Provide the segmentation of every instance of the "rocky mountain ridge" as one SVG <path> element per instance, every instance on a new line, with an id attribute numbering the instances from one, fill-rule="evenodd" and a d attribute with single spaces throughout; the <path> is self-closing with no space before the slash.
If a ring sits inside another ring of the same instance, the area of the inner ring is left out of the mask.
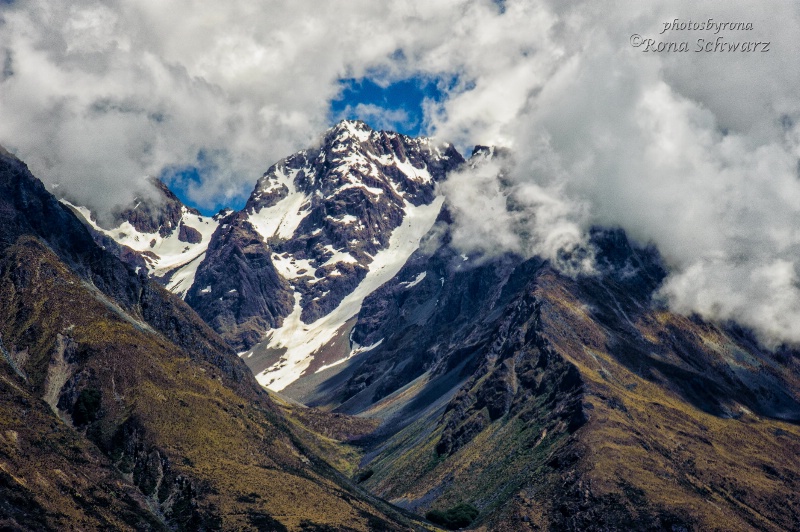
<path id="1" fill-rule="evenodd" d="M 446 209 L 437 222 L 438 249 L 423 245 L 394 279 L 367 297 L 351 334 L 354 342 L 376 346 L 339 366 L 294 382 L 282 392 L 304 404 L 382 420 L 376 432 L 360 441 L 365 450 L 358 476 L 369 489 L 392 502 L 421 513 L 469 504 L 481 512 L 475 525 L 484 530 L 780 530 L 798 527 L 797 466 L 789 458 L 800 450 L 800 351 L 786 347 L 775 352 L 758 346 L 753 337 L 732 324 L 717 325 L 672 314 L 651 297 L 666 274 L 656 250 L 633 245 L 621 231 L 596 229 L 593 233 L 598 275 L 571 278 L 541 259 L 506 256 L 474 263 L 449 246 Z"/>
<path id="2" fill-rule="evenodd" d="M 62 198 L 62 202 L 70 207 L 87 225 L 98 244 L 112 252 L 123 261 L 146 272 L 174 293 L 184 297 L 194 281 L 194 275 L 198 265 L 202 261 L 211 237 L 219 226 L 218 220 L 220 216 L 206 217 L 196 210 L 185 206 L 163 182 L 157 179 L 148 179 L 144 186 L 152 186 L 152 193 L 135 200 L 133 205 L 120 209 L 111 216 L 111 220 L 100 221 L 87 207 L 77 206 Z"/>
<path id="3" fill-rule="evenodd" d="M 350 350 L 316 360 L 303 337 L 294 333 L 299 328 L 315 328 L 313 345 L 318 349 L 343 332 L 344 325 L 357 314 L 361 300 L 401 267 L 435 219 L 443 198 L 436 196 L 436 184 L 465 161 L 452 145 L 371 129 L 361 121 L 342 121 L 323 134 L 317 147 L 305 149 L 275 164 L 259 179 L 244 208 L 240 212 L 225 211 L 210 219 L 186 208 L 158 181 L 162 201 L 158 206 L 141 203 L 123 211 L 120 225 L 111 230 L 99 226 L 86 209 L 74 207 L 93 229 L 96 239 L 134 267 L 145 265 L 149 274 L 181 297 L 238 351 L 247 351 L 245 358 L 262 383 L 279 390 L 315 364 L 317 368 L 351 355 Z M 184 242 L 186 233 L 193 235 L 191 242 Z"/>

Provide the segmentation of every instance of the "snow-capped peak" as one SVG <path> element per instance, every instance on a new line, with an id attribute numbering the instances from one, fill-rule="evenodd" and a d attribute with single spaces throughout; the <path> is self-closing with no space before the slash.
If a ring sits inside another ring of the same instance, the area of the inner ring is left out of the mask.
<path id="1" fill-rule="evenodd" d="M 272 248 L 272 261 L 280 275 L 289 282 L 294 292 L 295 308 L 282 327 L 268 332 L 270 353 L 285 349 L 284 356 L 260 371 L 259 380 L 277 389 L 297 378 L 303 371 L 315 369 L 310 361 L 315 351 L 328 341 L 358 310 L 364 297 L 390 278 L 405 262 L 437 217 L 442 201 L 436 194 L 436 182 L 444 179 L 447 172 L 462 163 L 463 159 L 451 145 L 384 131 L 373 131 L 364 122 L 347 120 L 337 124 L 325 133 L 319 146 L 299 152 L 273 165 L 258 182 L 247 204 L 247 220 Z"/>

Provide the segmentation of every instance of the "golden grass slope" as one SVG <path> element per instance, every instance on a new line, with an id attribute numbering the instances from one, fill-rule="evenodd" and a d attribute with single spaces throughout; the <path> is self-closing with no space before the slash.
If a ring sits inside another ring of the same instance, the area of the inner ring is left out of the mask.
<path id="1" fill-rule="evenodd" d="M 796 351 L 765 351 L 729 329 L 644 304 L 612 280 L 572 280 L 546 268 L 536 273 L 508 312 L 509 319 L 493 332 L 474 375 L 466 377 L 449 403 L 433 406 L 397 433 L 369 448 L 361 470 L 371 472 L 363 485 L 381 497 L 424 514 L 429 509 L 444 510 L 465 502 L 482 511 L 472 528 L 487 531 L 550 530 L 642 530 L 699 531 L 800 530 L 800 427 L 790 420 L 800 415 L 794 406 L 800 395 L 800 367 Z M 427 374 L 374 405 L 367 414 L 375 415 L 413 400 L 435 376 Z M 491 399 L 499 389 L 513 398 L 502 415 L 493 419 Z M 448 430 L 464 437 L 451 453 L 441 443 Z M 581 382 L 577 404 L 573 399 L 569 367 L 576 371 Z M 526 343 L 510 343 L 513 337 L 533 338 Z"/>
<path id="2" fill-rule="evenodd" d="M 100 463 L 106 484 L 119 484 L 123 495 L 136 485 L 157 519 L 173 527 L 242 530 L 270 528 L 296 530 L 327 526 L 334 530 L 395 530 L 404 529 L 359 496 L 329 467 L 304 449 L 267 396 L 249 402 L 223 384 L 218 367 L 195 361 L 168 340 L 124 313 L 68 270 L 45 245 L 35 238 L 23 237 L 0 258 L 0 333 L 5 348 L 22 375 L 11 376 L 9 360 L 0 362 L 6 365 L 2 384 L 38 403 L 37 417 L 26 422 L 40 440 L 39 428 L 61 434 L 65 443 L 38 453 L 32 445 L 30 456 L 13 451 L 24 423 L 15 404 L 4 408 L 0 426 L 3 480 L 21 490 L 38 483 L 57 486 L 61 462 L 83 454 Z M 89 528 L 101 527 L 85 508 L 72 508 L 64 497 L 50 496 L 51 490 L 32 489 L 26 492 L 32 503 L 47 509 L 44 528 L 59 529 L 85 522 Z M 84 389 L 99 389 L 102 400 L 96 419 L 75 431 L 70 428 L 76 396 Z M 89 497 L 90 481 L 61 480 L 77 493 L 72 498 Z M 58 416 L 42 412 L 40 397 L 54 396 Z M 140 528 L 105 516 L 114 529 Z M 65 468 L 74 477 L 83 475 L 81 467 Z M 92 443 L 78 435 L 85 434 Z"/>
<path id="3" fill-rule="evenodd" d="M 587 501 L 616 494 L 635 520 L 642 506 L 674 512 L 698 530 L 791 530 L 800 528 L 800 430 L 797 425 L 755 415 L 733 397 L 719 398 L 734 417 L 713 416 L 687 401 L 670 382 L 694 371 L 675 351 L 670 336 L 678 334 L 691 340 L 697 357 L 704 356 L 703 364 L 721 366 L 732 363 L 724 358 L 726 352 L 743 351 L 728 333 L 713 325 L 656 309 L 643 313 L 635 324 L 642 345 L 637 372 L 621 363 L 610 339 L 620 331 L 604 329 L 575 295 L 581 292 L 553 274 L 540 278 L 535 292 L 542 302 L 543 332 L 557 353 L 578 367 L 587 387 L 586 402 L 589 407 L 589 422 L 575 434 L 582 458 L 572 470 L 562 473 L 562 479 L 573 474 L 581 479 Z M 790 364 L 782 371 L 788 389 L 800 390 L 797 367 Z M 681 373 L 667 375 L 671 366 Z M 660 363 L 652 364 L 647 354 Z"/>

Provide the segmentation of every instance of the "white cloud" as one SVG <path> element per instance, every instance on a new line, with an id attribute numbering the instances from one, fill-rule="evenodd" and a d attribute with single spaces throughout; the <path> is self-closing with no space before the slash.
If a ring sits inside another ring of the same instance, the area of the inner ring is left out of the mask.
<path id="1" fill-rule="evenodd" d="M 649 2 L 506 0 L 504 14 L 492 0 L 380 2 L 364 0 L 339 3 L 233 1 L 211 4 L 194 0 L 113 2 L 86 0 L 57 3 L 32 0 L 3 6 L 0 45 L 12 59 L 0 84 L 0 142 L 18 153 L 43 179 L 62 182 L 80 201 L 106 206 L 130 198 L 141 176 L 159 173 L 164 166 L 192 164 L 202 149 L 214 168 L 190 194 L 199 203 L 248 194 L 257 176 L 274 161 L 306 145 L 325 128 L 330 100 L 338 95 L 340 79 L 374 74 L 384 82 L 411 76 L 443 79 L 444 101 L 426 101 L 426 124 L 433 133 L 464 148 L 476 143 L 505 145 L 516 152 L 516 163 L 501 188 L 484 169 L 457 177 L 447 187 L 456 205 L 479 205 L 494 216 L 491 226 L 468 208 L 459 213 L 458 242 L 489 252 L 508 250 L 557 257 L 560 249 L 574 247 L 593 223 L 623 227 L 637 240 L 656 243 L 673 270 L 662 292 L 674 308 L 718 319 L 735 318 L 770 337 L 800 341 L 798 277 L 800 270 L 800 128 L 800 68 L 800 5 L 780 0 L 699 3 L 686 0 L 653 0 Z M 696 53 L 696 39 L 720 36 L 727 41 L 771 41 L 768 53 Z M 674 20 L 752 22 L 752 31 L 670 31 L 660 35 L 664 22 Z M 690 53 L 645 53 L 629 44 L 632 35 L 687 42 Z M 362 105 L 359 112 L 373 120 L 400 123 L 404 117 Z"/>
<path id="2" fill-rule="evenodd" d="M 338 119 L 353 117 L 368 123 L 373 127 L 383 130 L 405 130 L 411 128 L 416 125 L 413 120 L 405 110 L 401 109 L 387 109 L 374 104 L 368 104 L 360 103 L 354 106 L 348 104 L 339 114 Z"/>
<path id="3" fill-rule="evenodd" d="M 359 76 L 384 64 L 407 36 L 391 28 L 404 28 L 414 11 L 364 0 L 338 5 L 306 1 L 269 3 L 239 0 L 211 4 L 194 0 L 163 2 L 153 0 L 105 2 L 89 0 L 56 3 L 32 0 L 2 7 L 3 30 L 0 34 L 0 48 L 10 53 L 12 74 L 0 87 L 0 141 L 21 156 L 45 181 L 60 182 L 80 201 L 100 208 L 129 200 L 142 177 L 159 173 L 164 166 L 194 164 L 201 150 L 214 159 L 209 166 L 218 168 L 192 192 L 193 201 L 209 205 L 222 196 L 247 195 L 258 176 L 273 162 L 305 146 L 325 128 L 330 101 L 340 89 L 339 78 Z"/>
<path id="4" fill-rule="evenodd" d="M 740 1 L 709 6 L 686 2 L 647 2 L 647 12 L 609 2 L 553 4 L 544 34 L 548 41 L 532 54 L 513 53 L 511 42 L 496 46 L 508 55 L 500 76 L 489 66 L 475 69 L 484 61 L 478 57 L 471 66 L 474 89 L 454 93 L 435 110 L 432 125 L 445 134 L 507 144 L 518 154 L 518 163 L 508 177 L 516 188 L 528 186 L 551 192 L 561 222 L 586 229 L 594 224 L 622 227 L 638 241 L 656 243 L 672 269 L 661 294 L 680 312 L 697 312 L 710 319 L 733 319 L 757 329 L 766 341 L 787 340 L 800 342 L 800 179 L 798 175 L 800 100 L 794 89 L 800 85 L 800 72 L 792 67 L 800 41 L 800 15 L 795 4 L 772 1 L 754 8 Z M 644 53 L 628 43 L 633 32 L 657 38 L 664 22 L 680 19 L 753 22 L 753 31 L 721 32 L 725 40 L 771 41 L 769 53 L 696 53 L 697 38 L 715 39 L 718 35 L 696 32 L 669 32 L 662 38 L 689 42 L 690 53 Z M 541 218 L 542 206 L 530 203 L 526 219 Z M 513 92 L 497 80 L 514 79 Z M 514 227 L 499 216 L 501 227 Z M 519 4 L 508 3 L 510 13 Z"/>
<path id="5" fill-rule="evenodd" d="M 485 152 L 470 160 L 470 165 L 449 177 L 440 187 L 454 220 L 454 225 L 451 233 L 453 246 L 467 253 L 478 252 L 483 258 L 509 252 L 524 256 L 538 255 L 549 258 L 566 274 L 593 273 L 593 256 L 580 222 L 585 216 L 585 207 L 566 198 L 560 184 L 545 185 L 529 180 L 518 180 L 508 173 L 514 170 L 515 162 L 509 154 L 494 151 L 489 157 Z"/>

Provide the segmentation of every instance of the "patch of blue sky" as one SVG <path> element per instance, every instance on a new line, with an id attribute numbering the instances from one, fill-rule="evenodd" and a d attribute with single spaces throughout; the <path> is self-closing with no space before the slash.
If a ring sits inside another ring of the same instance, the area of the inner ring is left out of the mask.
<path id="1" fill-rule="evenodd" d="M 426 134 L 426 122 L 424 108 L 425 100 L 440 101 L 443 96 L 441 82 L 428 78 L 417 77 L 384 84 L 369 77 L 358 79 L 341 79 L 342 88 L 339 98 L 331 101 L 330 108 L 330 122 L 334 123 L 344 119 L 360 119 L 374 129 L 389 130 L 412 136 Z"/>
<path id="2" fill-rule="evenodd" d="M 199 205 L 192 199 L 193 193 L 202 188 L 204 182 L 209 182 L 225 171 L 220 170 L 220 162 L 224 161 L 224 153 L 210 153 L 202 149 L 197 156 L 195 164 L 183 166 L 172 166 L 164 168 L 159 177 L 186 206 L 197 208 L 204 216 L 212 216 L 224 208 L 231 208 L 238 211 L 243 208 L 246 202 L 249 191 L 228 191 L 226 197 L 220 198 L 212 205 Z"/>

